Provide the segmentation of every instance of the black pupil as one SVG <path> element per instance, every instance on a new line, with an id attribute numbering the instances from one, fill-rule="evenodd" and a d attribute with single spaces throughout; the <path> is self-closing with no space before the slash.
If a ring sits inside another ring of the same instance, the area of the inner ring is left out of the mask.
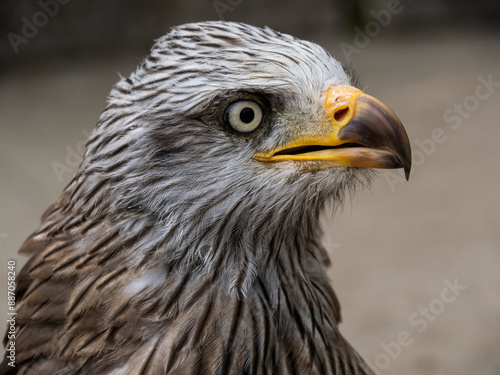
<path id="1" fill-rule="evenodd" d="M 248 107 L 246 107 L 242 109 L 240 113 L 240 119 L 242 122 L 247 124 L 252 122 L 255 116 L 254 110 Z"/>

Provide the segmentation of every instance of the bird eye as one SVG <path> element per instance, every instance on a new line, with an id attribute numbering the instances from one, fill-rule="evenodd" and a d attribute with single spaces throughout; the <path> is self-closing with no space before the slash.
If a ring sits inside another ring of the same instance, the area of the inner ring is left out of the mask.
<path id="1" fill-rule="evenodd" d="M 252 101 L 243 100 L 235 102 L 229 105 L 224 114 L 224 124 L 239 133 L 250 133 L 256 130 L 261 124 L 264 116 L 260 105 Z"/>

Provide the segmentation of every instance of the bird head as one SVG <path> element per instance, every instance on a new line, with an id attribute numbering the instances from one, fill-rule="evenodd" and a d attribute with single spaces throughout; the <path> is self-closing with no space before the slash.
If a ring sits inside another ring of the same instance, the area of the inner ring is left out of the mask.
<path id="1" fill-rule="evenodd" d="M 148 57 L 129 78 L 122 78 L 111 92 L 108 105 L 90 139 L 79 171 L 57 202 L 43 215 L 41 227 L 26 241 L 19 252 L 33 255 L 20 273 L 16 297 L 18 307 L 16 341 L 22 371 L 50 373 L 242 373 L 372 373 L 336 329 L 340 316 L 339 305 L 324 270 L 327 255 L 320 243 L 319 213 L 328 200 L 338 203 L 346 191 L 368 181 L 372 168 L 403 168 L 408 176 L 410 165 L 410 144 L 400 121 L 388 107 L 356 87 L 340 63 L 319 46 L 273 31 L 230 22 L 207 22 L 179 26 L 157 41 Z"/>
<path id="2" fill-rule="evenodd" d="M 371 168 L 403 168 L 408 178 L 411 161 L 409 141 L 401 122 L 386 105 L 353 85 L 352 79 L 339 62 L 319 46 L 269 29 L 228 22 L 206 22 L 179 26 L 156 42 L 150 54 L 130 77 L 122 79 L 111 92 L 110 101 L 89 143 L 78 177 L 87 181 L 77 196 L 85 193 L 87 206 L 96 215 L 100 209 L 118 216 L 135 212 L 163 223 L 170 238 L 177 238 L 178 245 L 204 236 L 212 242 L 223 227 L 230 227 L 227 237 L 241 245 L 255 242 L 252 238 L 270 238 L 276 229 L 312 226 L 327 199 L 342 198 L 343 192 L 369 180 Z M 262 228 L 262 233 L 245 234 L 243 228 Z"/>

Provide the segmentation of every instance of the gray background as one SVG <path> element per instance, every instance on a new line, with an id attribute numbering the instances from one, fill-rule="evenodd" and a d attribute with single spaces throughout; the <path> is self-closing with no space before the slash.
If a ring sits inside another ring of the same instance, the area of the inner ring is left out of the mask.
<path id="1" fill-rule="evenodd" d="M 224 19 L 268 26 L 321 44 L 342 61 L 354 65 L 368 91 L 388 104 L 402 118 L 413 144 L 415 165 L 409 182 L 388 182 L 402 173 L 382 170 L 370 189 L 361 192 L 334 216 L 324 216 L 325 240 L 332 258 L 331 277 L 342 304 L 344 320 L 341 330 L 368 361 L 378 367 L 377 374 L 500 374 L 500 252 L 499 213 L 500 155 L 498 150 L 500 87 L 493 87 L 488 98 L 472 99 L 483 76 L 500 83 L 500 6 L 495 1 L 400 1 L 401 10 L 348 59 L 341 46 L 356 46 L 357 28 L 364 31 L 373 20 L 373 13 L 389 9 L 386 1 L 337 2 L 325 0 L 302 1 L 222 0 L 223 4 L 240 3 L 222 15 Z M 55 200 L 74 174 L 81 148 L 105 106 L 106 96 L 119 75 L 128 76 L 148 51 L 154 39 L 167 32 L 170 26 L 187 22 L 220 18 L 212 1 L 97 1 L 69 0 L 15 53 L 6 35 L 11 32 L 22 35 L 23 16 L 30 20 L 41 8 L 37 1 L 4 0 L 0 1 L 0 280 L 6 280 L 7 259 L 16 259 L 20 268 L 25 259 L 15 254 L 21 243 L 37 227 L 42 211 Z M 468 287 L 447 304 L 440 297 L 447 281 L 455 282 Z M 463 101 L 469 106 L 456 129 L 443 116 Z M 0 287 L 0 311 L 6 311 L 6 287 Z M 398 350 L 394 343 L 402 334 L 409 345 Z M 427 319 L 420 317 L 422 307 L 434 312 Z M 439 143 L 426 141 L 440 131 Z M 384 350 L 384 344 L 394 350 L 392 359 Z M 53 167 L 66 167 L 59 176 Z M 416 316 L 427 323 L 416 325 Z M 426 154 L 418 145 L 427 144 Z"/>

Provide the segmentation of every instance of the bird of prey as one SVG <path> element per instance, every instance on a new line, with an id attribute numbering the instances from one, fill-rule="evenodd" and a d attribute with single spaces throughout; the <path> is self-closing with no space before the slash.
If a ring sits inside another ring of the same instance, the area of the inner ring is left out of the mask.
<path id="1" fill-rule="evenodd" d="M 3 373 L 75 375 L 246 374 L 371 374 L 371 370 L 339 332 L 340 307 L 325 271 L 329 259 L 321 242 L 320 215 L 326 204 L 339 205 L 345 193 L 367 183 L 375 168 L 404 168 L 408 177 L 411 161 L 410 143 L 401 122 L 385 104 L 360 90 L 340 63 L 319 46 L 270 29 L 229 22 L 207 22 L 182 25 L 156 41 L 149 55 L 129 78 L 122 78 L 110 92 L 109 102 L 87 144 L 85 155 L 76 175 L 57 201 L 43 214 L 41 226 L 24 243 L 19 252 L 30 257 L 17 279 L 16 368 L 3 364 Z"/>

